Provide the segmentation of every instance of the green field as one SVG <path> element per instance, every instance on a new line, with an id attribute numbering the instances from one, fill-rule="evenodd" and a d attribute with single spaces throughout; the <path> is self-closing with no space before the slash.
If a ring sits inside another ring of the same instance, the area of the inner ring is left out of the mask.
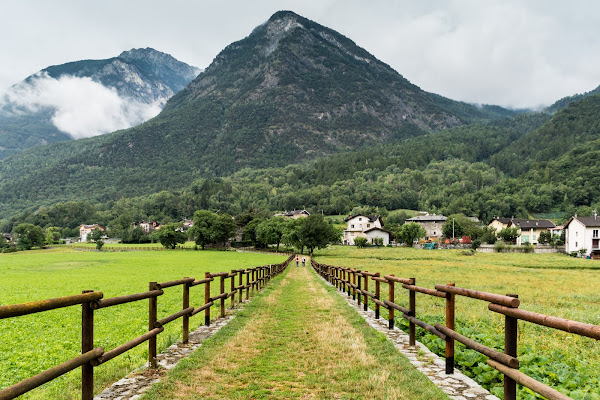
<path id="1" fill-rule="evenodd" d="M 161 282 L 187 277 L 202 278 L 206 271 L 216 272 L 282 262 L 285 256 L 217 251 L 105 252 L 90 252 L 73 250 L 68 248 L 0 254 L 0 305 L 12 304 L 77 294 L 86 289 L 102 291 L 105 298 L 147 291 L 149 281 Z M 80 353 L 81 310 L 78 305 L 67 308 L 15 318 L 0 320 L 0 389 L 8 386 L 76 356 Z M 146 332 L 148 301 L 141 301 L 95 311 L 95 345 L 109 350 Z M 120 379 L 129 371 L 143 364 L 147 357 L 147 345 L 143 344 L 133 350 L 112 360 L 96 369 L 96 392 L 111 382 Z M 58 379 L 23 398 L 70 399 L 79 398 L 79 369 Z M 165 288 L 165 294 L 158 298 L 158 317 L 162 318 L 181 309 L 181 287 Z M 181 333 L 181 324 L 173 321 L 158 337 L 159 351 L 177 340 Z M 196 306 L 204 302 L 203 285 L 191 289 L 191 305 Z M 203 323 L 203 313 L 190 319 L 191 330 Z"/>
<path id="2" fill-rule="evenodd" d="M 314 253 L 318 262 L 334 265 L 351 267 L 409 278 L 415 276 L 417 285 L 433 288 L 435 284 L 455 283 L 456 286 L 501 294 L 518 293 L 522 309 L 593 324 L 600 325 L 600 262 L 573 258 L 559 254 L 514 254 L 480 253 L 472 255 L 460 250 L 422 250 L 407 248 L 362 248 L 337 246 Z M 521 362 L 521 371 L 568 394 L 575 399 L 600 399 L 600 385 L 598 374 L 600 367 L 600 342 L 525 322 L 519 322 L 519 358 Z M 457 296 L 456 317 L 457 330 L 470 338 L 498 349 L 503 350 L 503 316 L 488 311 L 486 302 Z M 502 393 L 501 382 L 498 374 L 484 364 L 485 357 L 458 345 L 456 359 L 466 372 L 498 395 Z M 417 317 L 429 323 L 444 323 L 444 300 L 417 293 Z M 431 334 L 419 339 L 437 353 L 443 352 L 444 343 Z M 408 291 L 396 288 L 396 302 L 408 307 Z M 527 389 L 520 389 L 520 399 L 535 398 Z"/>

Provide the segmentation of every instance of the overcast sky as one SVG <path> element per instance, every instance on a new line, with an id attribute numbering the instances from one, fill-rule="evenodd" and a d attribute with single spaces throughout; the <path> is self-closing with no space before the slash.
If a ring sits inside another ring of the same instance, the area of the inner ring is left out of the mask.
<path id="1" fill-rule="evenodd" d="M 514 107 L 533 107 L 550 104 L 562 97 L 591 90 L 600 85 L 600 3 L 596 0 L 570 2 L 553 0 L 441 0 L 437 1 L 379 0 L 364 1 L 318 0 L 211 1 L 155 0 L 134 1 L 120 0 L 87 1 L 75 0 L 0 0 L 0 91 L 45 67 L 76 60 L 109 58 L 131 48 L 150 47 L 170 54 L 182 61 L 205 68 L 225 46 L 248 35 L 254 27 L 264 22 L 277 10 L 288 9 L 344 34 L 422 89 L 458 100 Z"/>

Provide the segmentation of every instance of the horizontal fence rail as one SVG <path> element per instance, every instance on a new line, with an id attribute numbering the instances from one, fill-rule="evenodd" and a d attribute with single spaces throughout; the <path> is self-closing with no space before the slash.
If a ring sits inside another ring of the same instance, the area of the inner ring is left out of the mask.
<path id="1" fill-rule="evenodd" d="M 286 269 L 294 257 L 294 253 L 282 263 L 216 273 L 206 272 L 204 279 L 197 280 L 191 277 L 161 283 L 149 282 L 149 291 L 104 299 L 102 292 L 84 290 L 82 294 L 20 304 L 0 306 L 0 319 L 11 318 L 81 304 L 82 312 L 82 354 L 74 358 L 0 391 L 0 400 L 13 399 L 77 368 L 82 367 L 82 400 L 93 400 L 94 368 L 126 352 L 143 343 L 148 341 L 149 364 L 151 368 L 157 368 L 157 336 L 164 331 L 164 325 L 182 318 L 182 342 L 187 343 L 189 339 L 189 318 L 204 310 L 205 316 L 205 325 L 211 325 L 211 307 L 219 305 L 220 317 L 225 317 L 225 300 L 231 298 L 231 309 L 235 306 L 235 298 L 238 294 L 238 303 L 242 303 L 245 289 L 245 300 L 249 299 L 250 291 L 254 292 L 263 289 L 269 281 Z M 148 332 L 108 351 L 100 347 L 94 348 L 94 311 L 141 300 L 148 300 Z M 164 294 L 164 289 L 182 286 L 182 310 L 158 320 L 158 298 Z M 204 284 L 204 303 L 196 307 L 190 305 L 190 288 Z M 220 290 L 219 295 L 211 297 L 211 284 L 218 280 Z M 230 279 L 230 291 L 225 291 L 225 279 Z"/>
<path id="2" fill-rule="evenodd" d="M 516 382 L 551 400 L 565 400 L 569 397 L 519 371 L 519 361 L 517 357 L 517 324 L 519 320 L 595 339 L 600 341 L 600 326 L 583 323 L 524 310 L 519 308 L 520 302 L 516 294 L 502 295 L 457 287 L 453 283 L 436 285 L 434 289 L 417 286 L 414 278 L 403 278 L 351 268 L 321 264 L 312 258 L 311 262 L 313 269 L 333 286 L 350 296 L 367 310 L 369 299 L 374 304 L 375 318 L 379 320 L 381 307 L 388 310 L 388 327 L 393 330 L 396 310 L 409 322 L 409 345 L 415 346 L 416 325 L 445 341 L 446 374 L 452 374 L 454 370 L 454 342 L 458 341 L 467 347 L 488 357 L 487 364 L 504 375 L 504 400 L 517 400 Z M 489 311 L 505 315 L 504 331 L 505 335 L 504 352 L 490 348 L 458 333 L 455 329 L 455 304 L 456 296 L 467 297 L 487 302 Z M 445 300 L 445 324 L 430 325 L 418 319 L 416 313 L 416 292 Z M 395 303 L 395 288 L 397 284 L 408 291 L 408 308 Z M 388 284 L 388 296 L 382 295 L 381 284 Z"/>

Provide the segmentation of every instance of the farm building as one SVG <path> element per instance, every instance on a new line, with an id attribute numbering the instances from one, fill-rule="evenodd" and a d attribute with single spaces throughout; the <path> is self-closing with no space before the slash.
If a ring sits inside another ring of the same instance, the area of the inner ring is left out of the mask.
<path id="1" fill-rule="evenodd" d="M 528 244 L 537 244 L 540 232 L 549 231 L 555 227 L 555 224 L 549 220 L 535 220 L 517 219 L 513 219 L 509 222 L 508 227 L 517 227 L 520 235 L 517 239 L 516 245 Z"/>
<path id="2" fill-rule="evenodd" d="M 353 216 L 351 215 L 344 219 L 347 224 L 347 228 L 343 233 L 343 244 L 348 245 L 354 245 L 354 239 L 357 237 L 363 237 L 367 238 L 368 242 L 372 244 L 374 243 L 374 239 L 379 238 L 383 239 L 383 245 L 389 244 L 391 240 L 391 233 L 383 228 L 383 223 L 379 215 L 365 216 L 367 215 L 359 215 Z"/>
<path id="3" fill-rule="evenodd" d="M 513 218 L 505 218 L 495 217 L 495 218 L 491 220 L 488 224 L 488 226 L 494 228 L 496 232 L 497 233 L 504 229 L 508 227 L 508 225 L 512 219 Z"/>
<path id="4" fill-rule="evenodd" d="M 311 214 L 306 210 L 295 210 L 291 211 L 287 211 L 283 213 L 276 214 L 273 216 L 283 216 L 289 219 L 293 219 L 304 218 L 308 217 Z"/>
<path id="5" fill-rule="evenodd" d="M 413 217 L 406 220 L 407 223 L 414 222 L 419 224 L 425 229 L 426 233 L 425 240 L 438 240 L 442 235 L 442 228 L 447 219 L 448 218 L 442 215 L 434 215 L 426 215 Z"/>
<path id="6" fill-rule="evenodd" d="M 586 250 L 585 255 L 600 256 L 600 219 L 595 212 L 595 215 L 591 217 L 579 217 L 576 215 L 567 221 L 564 227 L 565 233 L 565 249 L 567 253 L 577 252 L 583 249 Z"/>
<path id="7" fill-rule="evenodd" d="M 102 231 L 106 230 L 101 226 L 97 224 L 87 225 L 83 224 L 79 226 L 80 236 L 80 241 L 82 242 L 86 242 L 89 234 L 91 234 L 95 229 L 99 229 Z"/>

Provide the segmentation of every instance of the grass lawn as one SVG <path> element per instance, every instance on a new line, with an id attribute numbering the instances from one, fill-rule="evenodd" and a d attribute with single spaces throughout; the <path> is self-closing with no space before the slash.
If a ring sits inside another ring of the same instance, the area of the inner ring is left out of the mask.
<path id="1" fill-rule="evenodd" d="M 374 330 L 329 287 L 308 268 L 291 267 L 280 277 L 213 337 L 207 340 L 196 352 L 170 372 L 166 380 L 150 389 L 142 399 L 255 399 L 259 398 L 280 399 L 392 399 L 433 400 L 448 398 L 431 381 L 413 367 L 382 334 Z"/>
<path id="2" fill-rule="evenodd" d="M 335 246 L 315 253 L 316 261 L 327 264 L 350 267 L 408 278 L 415 277 L 417 285 L 433 288 L 435 284 L 455 283 L 456 286 L 501 294 L 514 293 L 519 295 L 522 309 L 593 324 L 600 326 L 600 262 L 573 258 L 560 254 L 516 254 L 478 253 L 470 256 L 459 250 L 425 250 L 406 248 L 376 248 L 358 249 L 354 247 Z M 600 399 L 600 385 L 598 374 L 600 367 L 600 342 L 525 322 L 519 322 L 519 358 L 521 362 L 521 371 L 568 394 L 575 399 Z M 469 337 L 499 350 L 503 349 L 503 317 L 488 310 L 486 302 L 457 296 L 456 304 L 456 329 Z M 499 375 L 484 365 L 485 358 L 457 344 L 457 360 L 465 371 L 497 394 L 502 392 Z M 417 293 L 417 316 L 428 323 L 444 323 L 445 304 L 443 300 Z M 420 337 L 434 352 L 443 353 L 443 342 L 431 335 Z M 397 303 L 408 307 L 408 291 L 398 288 L 395 295 Z M 535 398 L 526 390 L 520 390 L 521 399 Z M 382 293 L 386 293 L 388 285 L 382 285 Z"/>
<path id="3" fill-rule="evenodd" d="M 108 252 L 86 252 L 64 248 L 0 254 L 0 305 L 12 304 L 77 294 L 86 289 L 102 291 L 105 298 L 147 291 L 149 281 L 162 282 L 187 277 L 203 278 L 206 271 L 215 272 L 282 262 L 286 256 L 216 251 Z M 78 355 L 80 351 L 81 309 L 78 305 L 66 308 L 15 318 L 0 320 L 0 388 L 6 387 Z M 146 332 L 147 328 L 148 301 L 141 301 L 95 311 L 95 345 L 109 350 Z M 119 379 L 129 371 L 143 364 L 147 357 L 147 345 L 143 344 L 95 369 L 96 392 L 111 382 Z M 74 399 L 79 397 L 79 369 L 58 379 L 42 388 L 33 391 L 29 398 L 44 399 Z M 158 319 L 181 310 L 181 286 L 165 289 L 165 295 L 158 297 Z M 165 348 L 181 336 L 181 324 L 177 321 L 166 326 L 165 331 L 158 336 L 159 350 Z M 203 305 L 204 285 L 191 288 L 191 306 Z M 203 323 L 203 312 L 190 319 L 190 330 Z M 210 285 L 215 292 L 218 285 Z"/>

